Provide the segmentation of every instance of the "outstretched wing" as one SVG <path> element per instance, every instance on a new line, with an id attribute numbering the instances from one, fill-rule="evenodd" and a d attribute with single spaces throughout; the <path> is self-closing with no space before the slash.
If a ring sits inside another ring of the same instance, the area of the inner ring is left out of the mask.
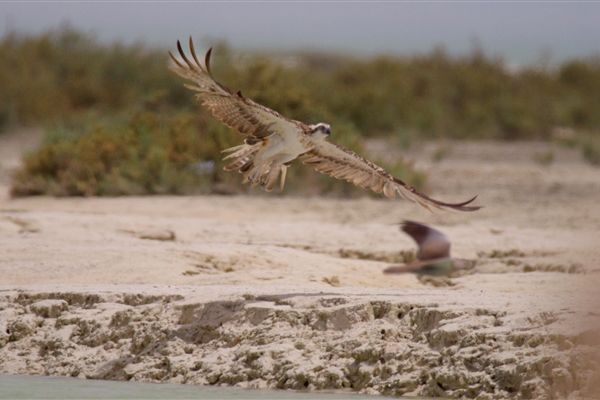
<path id="1" fill-rule="evenodd" d="M 199 92 L 197 98 L 210 109 L 214 116 L 218 118 L 226 125 L 236 130 L 243 135 L 261 139 L 274 133 L 281 135 L 300 130 L 304 132 L 309 128 L 303 123 L 286 118 L 275 111 L 256 103 L 242 95 L 240 91 L 235 92 L 214 80 L 210 68 L 210 57 L 212 48 L 206 53 L 204 66 L 199 62 L 194 49 L 192 38 L 190 37 L 189 42 L 193 63 L 185 54 L 179 41 L 176 43 L 182 62 L 169 53 L 175 65 L 169 66 L 173 71 L 184 78 L 194 81 L 196 85 L 185 84 L 186 87 Z"/>
<path id="2" fill-rule="evenodd" d="M 431 260 L 441 258 L 446 258 L 450 257 L 451 242 L 446 235 L 439 231 L 426 225 L 411 221 L 406 220 L 401 223 L 401 230 L 412 237 L 419 246 L 419 260 Z"/>
<path id="3" fill-rule="evenodd" d="M 317 146 L 306 153 L 304 163 L 314 165 L 316 170 L 339 179 L 344 179 L 366 189 L 370 189 L 378 193 L 383 192 L 388 198 L 395 198 L 396 193 L 407 200 L 416 202 L 429 210 L 431 206 L 442 209 L 453 209 L 463 211 L 474 211 L 482 208 L 477 206 L 468 206 L 477 196 L 467 201 L 459 203 L 445 203 L 431 198 L 419 192 L 415 188 L 396 178 L 380 167 L 344 147 L 328 141 L 321 141 Z"/>

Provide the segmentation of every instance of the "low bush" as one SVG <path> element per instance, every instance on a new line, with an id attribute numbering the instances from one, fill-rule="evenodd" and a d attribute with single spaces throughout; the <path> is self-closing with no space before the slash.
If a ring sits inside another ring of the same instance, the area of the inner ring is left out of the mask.
<path id="1" fill-rule="evenodd" d="M 167 50 L 149 48 L 143 45 L 100 44 L 91 36 L 66 26 L 33 37 L 9 32 L 0 41 L 0 131 L 14 124 L 47 125 L 48 139 L 39 150 L 26 156 L 24 168 L 15 176 L 12 193 L 17 196 L 47 193 L 55 195 L 119 195 L 134 194 L 232 192 L 250 190 L 239 185 L 240 174 L 222 172 L 221 150 L 241 143 L 241 138 L 199 107 L 180 77 L 168 70 Z M 552 138 L 557 128 L 586 132 L 594 139 L 600 132 L 600 61 L 594 58 L 566 62 L 555 69 L 530 67 L 511 72 L 501 59 L 490 58 L 478 49 L 468 56 L 454 57 L 439 48 L 428 54 L 409 57 L 381 56 L 369 59 L 311 53 L 242 56 L 232 52 L 223 42 L 215 45 L 213 69 L 217 80 L 248 97 L 289 117 L 309 123 L 326 122 L 332 126 L 332 140 L 362 154 L 361 138 L 384 136 L 401 147 L 426 138 L 488 139 L 503 140 Z M 366 192 L 349 184 L 314 172 L 310 167 L 294 165 L 289 171 L 285 193 L 355 195 Z M 395 175 L 418 187 L 424 184 L 426 177 L 399 160 L 393 165 L 382 165 Z M 595 139 L 582 147 L 584 158 L 596 164 L 598 150 Z"/>
<path id="2" fill-rule="evenodd" d="M 242 176 L 235 172 L 223 172 L 222 150 L 242 143 L 242 137 L 205 113 L 185 112 L 171 114 L 166 112 L 140 111 L 124 124 L 113 121 L 104 125 L 98 125 L 83 134 L 71 131 L 66 127 L 55 128 L 54 132 L 40 148 L 24 157 L 24 167 L 13 177 L 12 196 L 47 194 L 57 196 L 108 196 L 162 194 L 177 194 L 261 192 L 259 188 L 253 190 L 241 185 Z M 328 195 L 352 197 L 366 192 L 351 184 L 322 175 L 297 161 L 289 170 L 285 192 L 303 195 Z M 391 165 L 384 165 L 393 173 L 418 187 L 424 183 L 425 177 L 399 161 Z M 348 125 L 337 131 L 339 142 L 359 152 L 363 149 L 358 134 Z"/>

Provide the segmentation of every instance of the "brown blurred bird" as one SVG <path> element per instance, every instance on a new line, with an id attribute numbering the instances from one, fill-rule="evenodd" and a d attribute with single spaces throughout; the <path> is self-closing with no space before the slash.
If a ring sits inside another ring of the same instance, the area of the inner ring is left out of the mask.
<path id="1" fill-rule="evenodd" d="M 304 164 L 313 165 L 317 171 L 379 193 L 383 193 L 390 198 L 394 198 L 397 194 L 426 208 L 453 209 L 463 211 L 475 211 L 482 207 L 468 205 L 476 198 L 458 203 L 447 203 L 432 199 L 349 149 L 329 141 L 331 130 L 329 124 L 321 123 L 311 125 L 290 119 L 243 96 L 240 91 L 235 92 L 214 80 L 210 67 L 210 59 L 211 49 L 206 53 L 204 66 L 199 62 L 190 37 L 191 60 L 187 57 L 178 40 L 177 45 L 180 58 L 176 58 L 170 53 L 173 63 L 171 70 L 196 84 L 184 86 L 199 92 L 196 97 L 204 103 L 221 122 L 245 136 L 245 144 L 224 150 L 230 153 L 225 159 L 230 161 L 223 169 L 228 170 L 239 170 L 243 175 L 243 184 L 248 182 L 253 186 L 260 184 L 267 192 L 274 188 L 279 179 L 282 190 L 285 182 L 286 172 L 292 161 L 299 157 L 304 157 Z"/>
<path id="2" fill-rule="evenodd" d="M 450 249 L 451 245 L 450 241 L 446 235 L 426 225 L 407 220 L 401 223 L 401 230 L 411 236 L 419 246 L 419 250 L 417 256 L 418 261 L 402 265 L 393 265 L 385 269 L 383 272 L 389 274 L 413 272 L 422 275 L 447 276 L 455 271 L 474 268 L 470 261 L 461 259 L 455 259 L 450 256 Z"/>

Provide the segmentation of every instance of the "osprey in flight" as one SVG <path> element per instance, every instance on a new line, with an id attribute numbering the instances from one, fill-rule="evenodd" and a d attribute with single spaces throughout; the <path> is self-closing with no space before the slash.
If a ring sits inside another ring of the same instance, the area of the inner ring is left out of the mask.
<path id="1" fill-rule="evenodd" d="M 328 141 L 332 130 L 328 124 L 322 123 L 311 125 L 290 119 L 243 96 L 240 91 L 235 92 L 214 80 L 210 67 L 210 57 L 212 48 L 206 53 L 204 66 L 198 61 L 191 37 L 189 43 L 193 62 L 186 56 L 178 40 L 177 44 L 181 59 L 180 61 L 169 52 L 174 64 L 170 68 L 179 75 L 194 82 L 195 85 L 184 85 L 188 88 L 200 92 L 197 96 L 224 124 L 245 136 L 244 144 L 222 151 L 230 154 L 225 159 L 231 161 L 223 168 L 228 171 L 238 169 L 244 175 L 243 183 L 250 182 L 252 187 L 260 184 L 266 191 L 271 191 L 281 175 L 280 185 L 283 190 L 287 168 L 297 157 L 303 157 L 305 164 L 313 165 L 317 171 L 339 179 L 344 179 L 366 189 L 370 189 L 378 193 L 383 192 L 388 198 L 394 198 L 397 192 L 403 198 L 417 203 L 430 210 L 430 206 L 442 209 L 453 209 L 463 211 L 475 211 L 482 207 L 468 206 L 477 197 L 460 203 L 445 203 L 431 198 L 419 192 L 415 188 L 396 178 L 383 169 L 344 147 Z"/>

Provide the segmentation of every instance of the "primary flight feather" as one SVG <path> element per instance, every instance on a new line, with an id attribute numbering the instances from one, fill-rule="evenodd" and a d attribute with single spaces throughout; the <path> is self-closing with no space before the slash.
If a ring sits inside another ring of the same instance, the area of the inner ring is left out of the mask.
<path id="1" fill-rule="evenodd" d="M 305 164 L 313 165 L 317 171 L 339 179 L 344 179 L 366 189 L 385 194 L 388 198 L 394 198 L 397 193 L 402 197 L 430 209 L 430 206 L 443 209 L 453 209 L 463 211 L 475 211 L 482 207 L 468 205 L 477 197 L 464 202 L 456 203 L 446 203 L 431 198 L 419 192 L 415 188 L 396 178 L 383 169 L 344 147 L 328 141 L 331 130 L 329 124 L 321 123 L 310 125 L 290 119 L 243 96 L 239 91 L 235 92 L 219 83 L 213 78 L 210 68 L 211 48 L 206 54 L 203 66 L 198 59 L 190 36 L 191 61 L 186 55 L 178 40 L 177 45 L 181 59 L 177 59 L 169 52 L 174 64 L 170 68 L 179 75 L 194 82 L 195 85 L 184 84 L 190 89 L 198 92 L 197 97 L 210 109 L 212 113 L 226 125 L 245 136 L 244 144 L 222 151 L 230 154 L 225 159 L 231 161 L 223 168 L 228 171 L 238 169 L 243 175 L 243 183 L 250 183 L 253 187 L 259 184 L 267 191 L 272 191 L 279 178 L 281 189 L 284 185 L 287 167 L 298 157 L 303 157 Z"/>

